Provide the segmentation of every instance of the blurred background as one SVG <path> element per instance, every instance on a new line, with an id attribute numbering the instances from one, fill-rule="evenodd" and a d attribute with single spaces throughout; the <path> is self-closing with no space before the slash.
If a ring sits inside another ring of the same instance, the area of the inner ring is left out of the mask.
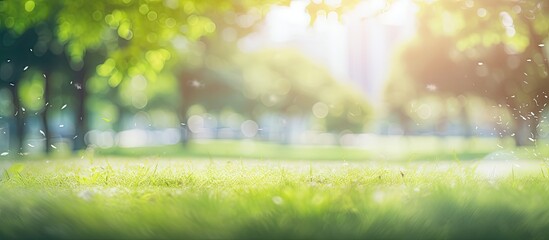
<path id="1" fill-rule="evenodd" d="M 103 1 L 67 0 L 0 0 L 0 159 L 30 155 L 56 154 L 63 155 L 95 149 L 132 152 L 137 148 L 163 146 L 159 152 L 176 149 L 178 153 L 198 151 L 200 144 L 216 142 L 218 151 L 207 149 L 202 153 L 241 156 L 251 149 L 268 150 L 257 146 L 332 146 L 363 150 L 379 158 L 394 154 L 427 151 L 451 153 L 446 158 L 465 152 L 474 157 L 485 156 L 491 152 L 523 146 L 546 147 L 549 129 L 546 122 L 549 84 L 546 41 L 549 33 L 549 4 L 543 1 L 487 0 L 442 1 L 438 0 L 288 0 L 284 1 L 186 0 L 125 0 Z M 366 158 L 371 155 L 359 154 L 355 158 Z"/>

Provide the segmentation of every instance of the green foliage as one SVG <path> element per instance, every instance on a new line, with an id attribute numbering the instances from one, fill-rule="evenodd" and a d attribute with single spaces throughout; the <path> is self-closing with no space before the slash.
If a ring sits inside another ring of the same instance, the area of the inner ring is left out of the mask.
<path id="1" fill-rule="evenodd" d="M 190 66 L 181 72 L 180 85 L 184 90 L 181 94 L 188 105 L 199 104 L 211 113 L 220 113 L 228 109 L 232 110 L 249 118 L 258 119 L 267 114 L 274 114 L 284 117 L 310 117 L 322 126 L 325 130 L 333 132 L 348 131 L 360 131 L 369 121 L 372 116 L 371 108 L 361 93 L 333 78 L 329 72 L 318 64 L 310 60 L 302 54 L 288 49 L 277 49 L 263 50 L 250 53 L 240 53 L 232 48 L 236 47 L 229 43 L 224 43 L 215 36 L 204 42 L 218 46 L 224 46 L 226 48 L 205 50 L 199 54 L 201 61 L 195 66 Z"/>
<path id="2" fill-rule="evenodd" d="M 32 77 L 27 79 L 27 81 L 22 82 L 19 88 L 19 94 L 21 97 L 21 102 L 29 111 L 33 111 L 37 112 L 41 110 L 44 106 L 44 101 L 42 97 L 44 89 L 44 78 L 38 73 L 29 73 Z"/>
<path id="3" fill-rule="evenodd" d="M 389 103 L 392 109 L 402 112 L 412 99 L 422 98 L 429 95 L 437 95 L 443 99 L 476 96 L 484 98 L 512 115 L 511 125 L 507 120 L 505 127 L 506 134 L 517 136 L 517 145 L 533 144 L 528 138 L 536 139 L 539 117 L 548 103 L 547 95 L 549 91 L 548 76 L 547 52 L 545 45 L 549 31 L 546 25 L 549 8 L 545 2 L 537 1 L 514 2 L 510 1 L 416 1 L 419 8 L 417 15 L 418 23 L 418 35 L 398 53 L 396 63 L 387 88 L 387 93 L 400 93 L 390 95 Z M 525 111 L 533 116 L 525 116 Z M 499 114 L 495 119 L 502 119 Z"/>
<path id="4" fill-rule="evenodd" d="M 42 0 L 37 0 L 19 1 L 16 0 L 12 1 L 0 1 L 0 29 L 12 29 L 16 34 L 21 34 L 34 25 L 46 20 L 49 17 L 56 5 L 56 1 Z"/>
<path id="5" fill-rule="evenodd" d="M 362 94 L 334 79 L 328 71 L 299 53 L 289 50 L 277 49 L 257 52 L 250 55 L 244 55 L 239 61 L 243 73 L 244 87 L 242 91 L 246 97 L 262 103 L 266 109 L 272 112 L 278 112 L 288 115 L 306 116 L 310 115 L 319 119 L 324 119 L 328 131 L 340 131 L 345 130 L 360 131 L 369 120 L 372 114 L 369 106 Z"/>
<path id="6" fill-rule="evenodd" d="M 272 3 L 284 3 L 284 1 L 242 1 L 238 2 L 228 1 L 182 1 L 176 0 L 170 1 L 140 0 L 96 1 L 74 0 L 30 1 L 9 0 L 0 2 L 0 26 L 4 29 L 13 30 L 16 34 L 20 34 L 41 24 L 47 24 L 49 28 L 54 30 L 56 38 L 60 44 L 64 45 L 72 61 L 77 62 L 82 62 L 86 52 L 101 47 L 107 50 L 107 57 L 98 68 L 98 75 L 108 77 L 109 86 L 116 87 L 126 77 L 131 78 L 138 75 L 144 75 L 149 79 L 154 81 L 157 74 L 165 67 L 165 63 L 172 58 L 173 46 L 173 39 L 178 36 L 182 36 L 190 41 L 194 41 L 215 32 L 217 27 L 211 16 L 220 12 L 228 12 L 241 13 L 253 8 L 265 10 Z"/>
<path id="7" fill-rule="evenodd" d="M 226 28 L 238 26 L 237 19 L 252 16 L 253 24 L 240 27 L 241 32 L 249 32 L 273 4 L 286 4 L 290 1 L 241 1 L 225 0 L 221 1 L 157 0 L 117 0 L 113 1 L 57 0 L 46 1 L 36 0 L 8 0 L 0 2 L 0 36 L 2 43 L 0 54 L 0 87 L 9 89 L 14 98 L 11 102 L 14 108 L 20 108 L 19 98 L 13 93 L 21 93 L 24 107 L 37 112 L 43 109 L 44 116 L 42 126 L 47 126 L 51 114 L 46 114 L 44 100 L 51 105 L 60 102 L 74 99 L 78 101 L 69 112 L 75 115 L 75 135 L 83 136 L 87 130 L 88 122 L 103 129 L 113 127 L 119 130 L 121 124 L 113 124 L 125 117 L 125 113 L 143 109 L 149 105 L 149 110 L 164 112 L 161 108 L 173 110 L 178 107 L 180 101 L 177 91 L 177 76 L 167 76 L 174 67 L 177 71 L 192 63 L 181 56 L 196 44 Z M 31 70 L 48 74 L 48 83 L 41 93 L 29 74 L 24 73 L 30 65 Z M 22 151 L 15 144 L 23 145 L 25 133 L 24 116 L 16 115 L 18 139 L 13 137 L 15 151 Z M 84 146 L 84 142 L 77 139 L 74 145 L 78 148 Z M 72 89 L 67 89 L 67 84 L 58 84 L 67 79 Z M 51 134 L 45 129 L 47 146 Z M 91 112 L 92 117 L 100 116 L 89 121 L 87 112 Z M 118 92 L 111 90 L 122 85 L 122 89 Z M 161 114 L 172 119 L 175 114 Z M 105 98 L 109 99 L 114 103 L 105 103 Z M 92 99 L 91 104 L 86 103 L 88 98 Z M 4 108 L 8 112 L 19 112 Z M 33 102 L 32 98 L 41 100 Z"/>

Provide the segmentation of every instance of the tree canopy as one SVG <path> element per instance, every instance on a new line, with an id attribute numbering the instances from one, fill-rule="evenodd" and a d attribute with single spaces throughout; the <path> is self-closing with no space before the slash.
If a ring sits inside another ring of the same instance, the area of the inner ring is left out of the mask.
<path id="1" fill-rule="evenodd" d="M 402 63 L 398 65 L 403 68 L 399 75 L 393 75 L 392 91 L 398 85 L 397 81 L 412 81 L 417 95 L 431 92 L 448 96 L 475 95 L 491 100 L 495 105 L 507 110 L 511 113 L 513 120 L 511 124 L 504 122 L 509 134 L 517 139 L 517 144 L 521 145 L 530 143 L 537 138 L 537 128 L 542 117 L 542 112 L 548 101 L 546 96 L 549 92 L 547 54 L 545 43 L 549 34 L 549 5 L 541 1 L 439 1 L 425 2 L 421 1 L 418 13 L 417 37 L 401 51 L 399 58 Z"/>
<path id="2" fill-rule="evenodd" d="M 179 123 L 187 122 L 187 112 L 192 104 L 198 102 L 209 110 L 221 112 L 228 107 L 252 118 L 260 117 L 264 112 L 274 112 L 285 115 L 298 113 L 320 116 L 329 131 L 360 130 L 371 112 L 361 95 L 337 83 L 326 72 L 296 53 L 283 53 L 281 58 L 271 59 L 272 52 L 244 54 L 238 53 L 236 40 L 254 30 L 273 4 L 289 4 L 288 0 L 257 1 L 131 0 L 101 1 L 66 0 L 8 0 L 0 2 L 0 35 L 1 39 L 0 66 L 1 89 L 9 89 L 13 110 L 0 113 L 9 118 L 18 142 L 12 140 L 12 152 L 24 153 L 27 146 L 34 147 L 34 143 L 23 144 L 26 136 L 44 137 L 46 152 L 56 147 L 50 139 L 72 137 L 74 150 L 85 148 L 84 138 L 90 127 L 105 126 L 119 130 L 125 114 L 163 109 L 179 112 Z M 27 125 L 37 115 L 41 119 L 39 135 Z M 67 124 L 52 125 L 68 117 Z M 265 76 L 253 76 L 256 72 L 264 70 Z"/>
<path id="3" fill-rule="evenodd" d="M 212 17 L 217 12 L 233 12 L 235 18 L 253 11 L 263 15 L 269 5 L 280 1 L 187 1 L 169 0 L 163 1 L 151 0 L 87 1 L 79 0 L 25 1 L 10 0 L 0 2 L 0 29 L 2 38 L 1 67 L 3 88 L 10 88 L 14 110 L 11 114 L 17 117 L 14 137 L 19 136 L 20 143 L 11 145 L 20 153 L 23 147 L 22 140 L 25 136 L 25 117 L 19 113 L 25 109 L 20 103 L 19 84 L 26 69 L 39 68 L 45 78 L 53 72 L 72 71 L 69 84 L 74 84 L 79 91 L 75 93 L 76 107 L 76 136 L 86 133 L 85 113 L 88 79 L 95 76 L 102 77 L 111 88 L 117 87 L 122 81 L 142 76 L 148 81 L 154 82 L 170 61 L 177 62 L 175 50 L 178 46 L 215 33 L 217 26 Z M 49 149 L 48 116 L 48 109 L 52 107 L 50 103 L 52 80 L 46 79 L 43 88 L 43 98 L 46 102 L 42 108 L 44 134 L 46 141 L 46 149 Z M 55 67 L 50 63 L 63 63 L 71 68 Z"/>

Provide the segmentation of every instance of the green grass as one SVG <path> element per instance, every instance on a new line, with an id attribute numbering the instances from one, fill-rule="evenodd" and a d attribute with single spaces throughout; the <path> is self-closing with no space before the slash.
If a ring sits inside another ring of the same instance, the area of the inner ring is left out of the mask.
<path id="1" fill-rule="evenodd" d="M 465 160 L 479 159 L 498 149 L 498 143 L 507 146 L 513 145 L 507 139 L 501 140 L 494 138 L 474 138 L 468 139 L 457 137 L 440 138 L 431 136 L 416 136 L 412 137 L 390 136 L 376 136 L 368 140 L 366 144 L 360 147 L 324 146 L 283 145 L 274 143 L 257 141 L 213 140 L 201 140 L 191 141 L 186 148 L 176 145 L 158 147 L 122 148 L 95 149 L 96 155 L 109 156 L 138 157 L 148 156 L 153 157 L 164 157 L 234 158 L 270 160 L 327 160 L 350 161 L 379 160 L 406 161 L 427 160 L 431 161 L 460 159 Z"/>
<path id="2" fill-rule="evenodd" d="M 482 174 L 481 168 L 490 169 L 492 162 L 421 162 L 396 165 L 378 162 L 233 160 L 162 159 L 154 158 L 144 159 L 102 157 L 91 160 L 41 160 L 10 162 L 0 162 L 2 173 L 0 187 L 0 239 L 34 238 L 45 239 L 80 239 L 84 238 L 131 239 L 203 239 L 207 238 L 230 239 L 258 238 L 263 239 L 360 239 L 368 238 L 443 239 L 453 238 L 464 239 L 541 239 L 549 236 L 549 168 L 542 162 L 517 162 L 523 166 L 512 167 L 517 163 L 498 164 L 497 168 L 510 167 L 511 173 L 501 176 Z"/>

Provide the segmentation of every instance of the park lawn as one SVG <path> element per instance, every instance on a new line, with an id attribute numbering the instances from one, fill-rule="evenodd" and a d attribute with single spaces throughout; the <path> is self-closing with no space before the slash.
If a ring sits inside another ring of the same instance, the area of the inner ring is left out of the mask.
<path id="1" fill-rule="evenodd" d="M 411 136 L 407 137 L 393 136 L 372 136 L 361 146 L 347 146 L 287 145 L 261 141 L 242 140 L 193 140 L 185 148 L 178 144 L 174 145 L 132 148 L 113 147 L 104 149 L 96 147 L 93 151 L 97 156 L 150 157 L 162 157 L 219 158 L 236 158 L 268 160 L 324 160 L 355 161 L 374 160 L 405 161 L 428 160 L 434 161 L 445 160 L 465 160 L 478 159 L 498 150 L 503 150 L 499 147 L 503 145 L 510 149 L 512 144 L 508 139 L 501 140 L 496 138 L 475 138 L 451 137 L 441 138 L 434 136 Z"/>
<path id="2" fill-rule="evenodd" d="M 116 158 L 102 156 L 90 159 L 6 161 L 0 162 L 2 173 L 0 185 L 0 239 L 34 238 L 45 239 L 80 239 L 84 238 L 129 239 L 239 239 L 248 238 L 271 239 L 321 239 L 394 238 L 421 239 L 444 238 L 517 239 L 546 238 L 549 234 L 549 169 L 543 161 L 533 162 L 527 167 L 512 162 L 510 170 L 504 174 L 485 174 L 478 170 L 484 162 L 427 162 L 405 163 L 328 161 L 243 160 L 206 159 Z"/>

